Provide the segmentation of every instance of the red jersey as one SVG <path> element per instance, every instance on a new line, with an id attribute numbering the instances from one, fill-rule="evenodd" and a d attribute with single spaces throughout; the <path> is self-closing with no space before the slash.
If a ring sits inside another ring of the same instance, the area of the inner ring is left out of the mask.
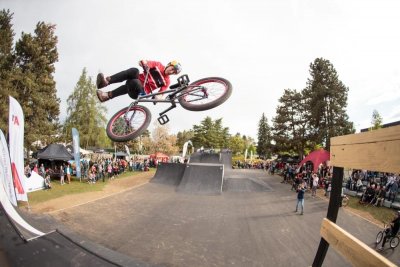
<path id="1" fill-rule="evenodd" d="M 170 84 L 170 80 L 169 75 L 164 75 L 165 68 L 166 67 L 159 62 L 155 61 L 147 61 L 147 66 L 149 67 L 150 71 L 145 87 L 144 85 L 144 90 L 146 94 L 149 94 L 158 88 L 160 88 L 158 92 L 162 92 L 164 91 L 168 88 Z M 146 75 L 145 73 L 140 73 L 139 75 L 139 79 L 143 86 L 145 81 Z"/>

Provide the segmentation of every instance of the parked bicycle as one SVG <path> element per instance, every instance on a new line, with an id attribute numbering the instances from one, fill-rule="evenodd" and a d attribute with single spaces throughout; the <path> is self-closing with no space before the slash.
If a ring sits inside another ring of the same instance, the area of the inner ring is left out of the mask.
<path id="1" fill-rule="evenodd" d="M 377 236 L 376 237 L 376 241 L 375 241 L 377 245 L 382 242 L 382 241 L 385 235 L 387 237 L 387 241 L 392 249 L 396 248 L 399 244 L 400 243 L 400 239 L 398 235 L 398 234 L 392 237 L 390 224 L 388 224 L 384 223 L 384 230 L 378 232 Z"/>
<path id="2" fill-rule="evenodd" d="M 189 76 L 185 74 L 179 77 L 176 84 L 170 86 L 168 90 L 162 92 L 158 92 L 140 96 L 127 107 L 122 109 L 112 116 L 107 125 L 106 130 L 108 137 L 115 142 L 123 142 L 131 140 L 141 135 L 149 126 L 151 119 L 151 111 L 146 107 L 138 104 L 143 102 L 162 103 L 169 103 L 172 105 L 159 114 L 158 121 L 162 126 L 170 121 L 166 113 L 176 107 L 177 102 L 185 109 L 192 111 L 202 111 L 211 109 L 220 105 L 226 101 L 230 96 L 232 92 L 232 85 L 228 80 L 218 77 L 212 77 L 201 79 L 190 84 Z M 157 95 L 167 95 L 165 99 L 157 99 Z"/>

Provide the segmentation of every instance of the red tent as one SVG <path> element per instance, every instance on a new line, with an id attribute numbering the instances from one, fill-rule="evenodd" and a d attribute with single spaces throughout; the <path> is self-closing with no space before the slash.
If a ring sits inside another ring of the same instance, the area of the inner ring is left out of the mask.
<path id="1" fill-rule="evenodd" d="M 314 170 L 315 173 L 317 171 L 320 164 L 330 160 L 330 153 L 327 151 L 321 148 L 321 149 L 313 151 L 300 162 L 299 166 L 301 166 L 305 163 L 309 161 L 313 162 Z"/>
<path id="2" fill-rule="evenodd" d="M 160 152 L 156 152 L 156 153 L 149 155 L 150 159 L 155 159 L 161 162 L 168 162 L 169 158 L 170 157 L 165 154 Z"/>

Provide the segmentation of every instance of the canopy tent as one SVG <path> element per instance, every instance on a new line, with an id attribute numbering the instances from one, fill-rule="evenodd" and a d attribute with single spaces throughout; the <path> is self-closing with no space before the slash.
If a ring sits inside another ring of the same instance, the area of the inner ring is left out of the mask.
<path id="1" fill-rule="evenodd" d="M 50 144 L 37 154 L 37 158 L 40 159 L 54 160 L 58 160 L 67 161 L 73 159 L 73 155 L 69 153 L 64 145 L 58 144 Z"/>
<path id="2" fill-rule="evenodd" d="M 315 173 L 317 171 L 320 164 L 330 160 L 330 153 L 327 151 L 323 149 L 319 149 L 312 152 L 307 156 L 300 162 L 299 166 L 301 166 L 305 163 L 309 161 L 311 161 L 313 164 L 313 169 Z"/>
<path id="3" fill-rule="evenodd" d="M 155 159 L 162 162 L 168 162 L 169 158 L 169 156 L 161 152 L 157 152 L 155 153 L 150 155 L 149 158 L 151 159 Z"/>

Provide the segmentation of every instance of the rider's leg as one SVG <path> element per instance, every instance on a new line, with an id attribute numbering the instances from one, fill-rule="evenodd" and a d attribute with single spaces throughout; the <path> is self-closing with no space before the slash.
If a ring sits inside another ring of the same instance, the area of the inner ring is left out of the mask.
<path id="1" fill-rule="evenodd" d="M 126 81 L 127 91 L 128 95 L 133 99 L 137 99 L 140 93 L 144 93 L 143 87 L 141 83 L 138 79 L 130 79 Z"/>
<path id="2" fill-rule="evenodd" d="M 137 79 L 139 76 L 139 70 L 136 68 L 131 68 L 126 70 L 125 70 L 115 74 L 109 77 L 109 84 L 116 83 L 132 79 Z"/>

